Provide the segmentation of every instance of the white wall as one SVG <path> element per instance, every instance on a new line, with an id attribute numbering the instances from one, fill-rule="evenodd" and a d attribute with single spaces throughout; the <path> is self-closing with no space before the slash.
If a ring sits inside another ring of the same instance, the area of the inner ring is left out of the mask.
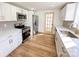
<path id="1" fill-rule="evenodd" d="M 39 18 L 38 23 L 38 31 L 40 32 L 44 32 L 44 26 L 45 16 L 44 11 L 41 11 L 37 12 Z"/>
<path id="2" fill-rule="evenodd" d="M 54 12 L 54 26 L 59 26 L 63 25 L 62 24 L 62 21 L 60 19 L 60 9 L 54 9 L 56 10 L 52 10 L 42 11 L 38 11 L 37 13 L 39 17 L 39 26 L 38 31 L 40 32 L 44 32 L 44 27 L 45 15 L 46 12 Z M 56 27 L 54 27 L 53 31 L 55 28 Z"/>

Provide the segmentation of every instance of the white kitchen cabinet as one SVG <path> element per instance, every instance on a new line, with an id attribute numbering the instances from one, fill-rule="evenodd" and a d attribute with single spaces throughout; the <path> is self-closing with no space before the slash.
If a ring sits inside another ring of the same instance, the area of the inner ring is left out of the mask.
<path id="1" fill-rule="evenodd" d="M 11 50 L 12 50 L 16 49 L 14 48 L 17 47 L 18 43 L 18 40 L 15 34 L 13 35 L 12 36 L 10 41 L 11 41 L 10 47 L 11 45 Z"/>
<path id="2" fill-rule="evenodd" d="M 22 8 L 16 7 L 16 11 L 17 13 L 21 13 L 22 12 L 21 9 Z"/>
<path id="3" fill-rule="evenodd" d="M 2 3 L 1 1 L 0 6 L 0 21 L 17 21 L 17 13 L 26 14 L 27 10 L 21 9 L 23 8 L 16 7 L 12 5 L 7 3 Z"/>
<path id="4" fill-rule="evenodd" d="M 69 57 L 69 55 L 64 45 L 64 44 L 61 39 L 59 35 L 58 42 L 60 43 L 61 51 L 62 52 L 61 57 Z"/>
<path id="5" fill-rule="evenodd" d="M 55 41 L 56 43 L 56 48 L 58 57 L 62 57 L 62 55 L 63 55 L 61 46 L 60 41 L 59 43 L 60 38 L 57 32 L 56 33 Z"/>
<path id="6" fill-rule="evenodd" d="M 66 4 L 62 10 L 60 11 L 62 12 L 61 15 L 62 13 L 61 19 L 65 21 L 74 21 L 75 14 L 76 8 L 76 4 L 78 3 L 69 3 L 71 4 Z"/>
<path id="7" fill-rule="evenodd" d="M 22 43 L 22 31 L 20 30 L 13 30 L 15 31 L 8 34 L 4 37 L 3 38 L 0 42 L 0 56 L 2 57 L 7 56 L 16 48 Z"/>
<path id="8" fill-rule="evenodd" d="M 1 10 L 2 8 L 1 12 L 2 12 L 3 19 L 1 20 L 0 21 L 7 21 L 11 20 L 11 6 L 10 5 L 5 3 L 1 3 L 1 8 L 2 6 Z"/>
<path id="9" fill-rule="evenodd" d="M 13 6 L 7 3 L 0 3 L 0 13 L 1 11 L 0 16 L 1 14 L 0 18 L 1 17 L 0 21 L 17 21 L 16 15 L 16 11 L 15 6 Z"/>
<path id="10" fill-rule="evenodd" d="M 17 42 L 19 46 L 19 43 L 21 43 L 23 38 L 22 37 L 22 32 L 18 32 L 17 37 L 18 42 Z M 18 36 L 18 34 L 19 34 L 19 35 Z"/>
<path id="11" fill-rule="evenodd" d="M 9 52 L 10 54 L 10 46 L 9 39 L 6 39 L 4 42 L 0 42 L 0 57 L 8 55 Z"/>
<path id="12" fill-rule="evenodd" d="M 1 17 L 0 21 L 7 21 L 5 19 L 6 11 L 6 7 L 4 3 L 0 3 L 0 13 L 1 11 L 0 15 L 0 19 Z M 8 9 L 8 8 L 7 7 L 7 9 Z M 4 11 L 5 11 L 5 12 L 4 13 Z M 8 14 L 7 13 L 7 15 L 8 15 Z"/>
<path id="13" fill-rule="evenodd" d="M 13 41 L 12 47 L 14 47 L 11 49 L 15 49 L 16 46 L 17 48 L 18 44 L 19 46 L 22 41 L 22 32 L 18 31 L 20 32 L 15 33 L 12 37 Z M 16 36 L 17 36 L 17 37 L 16 38 Z"/>
<path id="14" fill-rule="evenodd" d="M 20 31 L 15 32 L 14 34 L 12 34 L 9 36 L 10 42 L 11 43 L 10 46 L 11 51 L 15 49 L 17 47 L 22 43 L 22 32 Z"/>
<path id="15" fill-rule="evenodd" d="M 56 34 L 55 40 L 56 44 L 56 48 L 58 57 L 69 57 L 69 55 L 66 50 L 62 41 L 57 31 Z"/>
<path id="16" fill-rule="evenodd" d="M 79 3 L 77 3 L 77 6 L 75 16 L 74 24 L 75 24 L 79 25 Z"/>
<path id="17" fill-rule="evenodd" d="M 24 20 L 25 22 L 24 23 L 26 27 L 29 19 L 27 18 L 29 17 L 28 12 L 29 11 L 25 10 L 26 15 L 26 19 Z"/>
<path id="18" fill-rule="evenodd" d="M 10 22 L 12 20 L 13 21 L 17 21 L 17 16 L 16 11 L 16 7 L 11 5 L 11 18 Z"/>
<path id="19" fill-rule="evenodd" d="M 6 56 L 14 49 L 12 47 L 14 46 L 11 44 L 15 43 L 13 42 L 13 38 L 12 35 L 8 35 L 10 36 L 4 36 L 6 37 L 2 40 L 4 41 L 0 41 L 0 57 L 5 56 Z"/>
<path id="20" fill-rule="evenodd" d="M 26 14 L 26 12 L 27 10 L 17 7 L 16 6 L 17 13 Z"/>
<path id="21" fill-rule="evenodd" d="M 26 14 L 27 10 L 24 10 L 23 8 L 22 13 L 25 14 Z"/>
<path id="22" fill-rule="evenodd" d="M 16 11 L 17 13 L 21 13 L 21 14 L 25 13 L 25 10 L 19 7 L 16 7 Z"/>
<path id="23" fill-rule="evenodd" d="M 1 10 L 2 12 L 1 7 L 1 3 L 0 5 L 0 20 L 2 20 L 2 13 Z"/>

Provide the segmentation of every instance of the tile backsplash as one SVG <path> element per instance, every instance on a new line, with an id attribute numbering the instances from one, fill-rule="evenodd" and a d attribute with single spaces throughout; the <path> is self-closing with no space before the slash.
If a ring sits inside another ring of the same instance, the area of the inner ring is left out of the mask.
<path id="1" fill-rule="evenodd" d="M 63 26 L 67 28 L 70 28 L 70 25 L 74 22 L 70 21 L 63 21 Z"/>
<path id="2" fill-rule="evenodd" d="M 76 34 L 76 32 L 79 33 L 79 30 L 75 28 L 71 27 L 70 29 L 70 25 L 74 22 L 70 21 L 64 21 L 63 24 L 63 26 L 75 32 Z"/>
<path id="3" fill-rule="evenodd" d="M 0 22 L 0 28 L 3 28 L 8 27 L 6 28 L 10 27 L 8 28 L 13 28 L 15 23 L 17 22 L 14 21 L 7 21 L 3 22 Z"/>

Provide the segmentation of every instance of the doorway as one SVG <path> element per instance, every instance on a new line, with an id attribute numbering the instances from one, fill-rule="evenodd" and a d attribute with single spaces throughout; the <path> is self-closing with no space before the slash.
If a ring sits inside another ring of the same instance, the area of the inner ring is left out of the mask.
<path id="1" fill-rule="evenodd" d="M 54 17 L 54 13 L 52 12 L 49 12 L 45 13 L 45 28 L 44 32 L 48 34 L 53 34 L 53 27 Z"/>

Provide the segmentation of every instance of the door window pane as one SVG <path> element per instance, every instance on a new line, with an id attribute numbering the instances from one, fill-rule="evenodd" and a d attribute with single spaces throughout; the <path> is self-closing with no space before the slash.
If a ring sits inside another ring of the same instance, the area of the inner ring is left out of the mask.
<path id="1" fill-rule="evenodd" d="M 46 31 L 52 32 L 51 31 L 52 25 L 53 21 L 52 23 L 53 18 L 53 14 L 51 13 L 47 13 L 46 16 Z"/>

